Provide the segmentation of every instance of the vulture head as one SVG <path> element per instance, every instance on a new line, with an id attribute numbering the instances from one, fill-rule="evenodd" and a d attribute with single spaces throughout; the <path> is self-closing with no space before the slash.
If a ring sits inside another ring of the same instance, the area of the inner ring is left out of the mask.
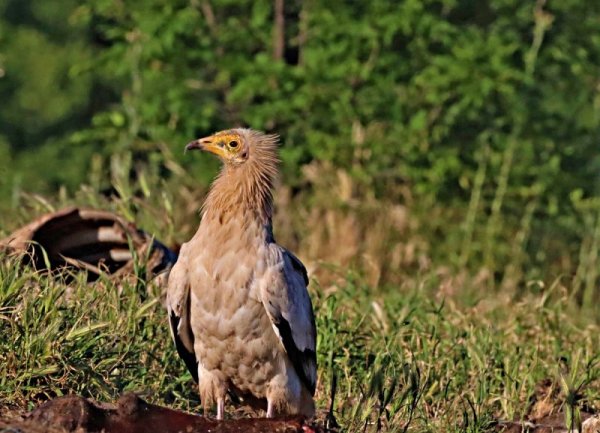
<path id="1" fill-rule="evenodd" d="M 195 140 L 187 144 L 186 150 L 197 149 L 215 154 L 223 161 L 223 169 L 213 184 L 203 207 L 204 214 L 222 215 L 227 211 L 233 209 L 252 210 L 264 223 L 269 222 L 272 215 L 272 187 L 278 172 L 278 136 L 243 128 L 236 128 L 218 132 L 206 137 Z"/>
<path id="2" fill-rule="evenodd" d="M 252 162 L 267 167 L 277 162 L 277 153 L 278 137 L 249 129 L 240 128 L 236 128 L 218 132 L 212 135 L 192 141 L 184 148 L 187 150 L 197 149 L 215 154 L 221 159 L 226 166 L 241 166 L 248 162 Z"/>

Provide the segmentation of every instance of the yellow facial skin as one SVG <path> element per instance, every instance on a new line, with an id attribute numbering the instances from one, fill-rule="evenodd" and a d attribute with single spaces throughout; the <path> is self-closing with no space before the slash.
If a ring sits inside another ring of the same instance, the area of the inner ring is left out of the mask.
<path id="1" fill-rule="evenodd" d="M 221 132 L 210 136 L 193 141 L 186 146 L 185 150 L 198 149 L 215 154 L 227 162 L 234 162 L 240 159 L 240 158 L 245 159 L 247 152 L 240 152 L 245 148 L 243 139 L 240 135 L 235 133 Z"/>

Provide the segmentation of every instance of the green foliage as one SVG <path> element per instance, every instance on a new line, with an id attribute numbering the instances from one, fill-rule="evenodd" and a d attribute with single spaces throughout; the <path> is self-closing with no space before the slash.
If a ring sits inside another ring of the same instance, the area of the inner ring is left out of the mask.
<path id="1" fill-rule="evenodd" d="M 595 202 L 600 186 L 600 158 L 597 151 L 600 127 L 600 38 L 597 33 L 600 11 L 585 0 L 546 2 L 427 0 L 344 2 L 284 1 L 284 14 L 279 17 L 272 1 L 182 1 L 146 0 L 131 2 L 62 0 L 52 6 L 38 0 L 3 0 L 0 6 L 5 12 L 0 33 L 0 99 L 0 142 L 8 143 L 12 160 L 0 187 L 5 204 L 20 191 L 55 191 L 64 184 L 72 191 L 89 180 L 93 160 L 103 170 L 95 180 L 99 189 L 110 189 L 108 169 L 112 155 L 131 160 L 131 177 L 145 164 L 167 179 L 175 176 L 168 166 L 184 164 L 204 186 L 213 177 L 215 164 L 202 157 L 183 163 L 181 147 L 192 138 L 235 125 L 244 125 L 281 134 L 286 183 L 300 189 L 308 186 L 301 167 L 315 160 L 349 172 L 365 196 L 374 196 L 383 201 L 406 203 L 421 222 L 422 233 L 432 245 L 433 262 L 492 273 L 495 286 L 508 287 L 529 279 L 578 274 L 580 294 L 594 291 L 598 281 L 582 274 L 596 267 L 597 243 L 585 241 L 588 232 L 597 233 L 600 209 Z M 579 267 L 583 255 L 591 262 Z"/>
<path id="2" fill-rule="evenodd" d="M 109 281 L 103 281 L 90 290 L 84 278 L 77 278 L 69 284 L 24 271 L 4 260 L 0 272 L 0 319 L 3 323 L 0 341 L 2 352 L 2 405 L 14 405 L 23 408 L 34 399 L 41 400 L 74 392 L 103 399 L 114 397 L 116 390 L 159 391 L 163 398 L 173 398 L 173 393 L 182 393 L 182 384 L 189 376 L 173 382 L 172 378 L 181 375 L 182 370 L 176 354 L 169 350 L 164 350 L 170 339 L 164 320 L 164 312 L 156 295 L 148 299 L 140 295 L 139 288 L 126 282 L 118 287 Z M 197 401 L 193 393 L 189 393 L 181 404 Z"/>
<path id="3" fill-rule="evenodd" d="M 512 0 L 284 1 L 283 28 L 273 1 L 191 0 L 86 1 L 0 0 L 0 230 L 2 235 L 41 212 L 73 203 L 114 209 L 170 245 L 186 241 L 197 225 L 197 209 L 218 163 L 207 157 L 182 158 L 185 142 L 239 124 L 282 135 L 283 183 L 278 196 L 276 233 L 316 271 L 333 273 L 312 286 L 319 324 L 319 406 L 325 408 L 334 374 L 338 384 L 336 412 L 348 431 L 487 431 L 491 418 L 523 418 L 537 382 L 548 377 L 559 384 L 569 424 L 577 425 L 581 409 L 598 403 L 600 368 L 593 350 L 598 345 L 597 314 L 600 261 L 600 135 L 600 10 L 586 0 L 519 2 Z M 18 405 L 71 391 L 107 400 L 128 389 L 147 391 L 151 400 L 198 411 L 196 393 L 169 340 L 157 292 L 139 297 L 140 283 L 119 288 L 107 280 L 95 286 L 50 280 L 2 259 L 0 277 L 0 405 Z"/>

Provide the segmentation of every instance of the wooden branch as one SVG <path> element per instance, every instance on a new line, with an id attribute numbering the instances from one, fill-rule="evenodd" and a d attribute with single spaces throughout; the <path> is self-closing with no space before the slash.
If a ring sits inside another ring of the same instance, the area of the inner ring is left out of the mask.
<path id="1" fill-rule="evenodd" d="M 276 60 L 281 60 L 283 57 L 285 46 L 285 27 L 284 4 L 284 0 L 274 0 L 274 18 L 273 41 L 273 58 Z"/>
<path id="2" fill-rule="evenodd" d="M 298 64 L 303 66 L 304 62 L 304 49 L 308 39 L 308 7 L 305 2 L 302 2 L 301 10 L 299 16 L 299 21 L 298 46 Z"/>

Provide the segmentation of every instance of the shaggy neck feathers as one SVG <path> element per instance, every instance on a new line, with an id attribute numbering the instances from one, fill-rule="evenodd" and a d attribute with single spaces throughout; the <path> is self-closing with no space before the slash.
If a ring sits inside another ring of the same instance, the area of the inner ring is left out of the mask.
<path id="1" fill-rule="evenodd" d="M 218 218 L 220 222 L 235 215 L 247 222 L 249 218 L 265 226 L 270 226 L 273 209 L 273 199 L 272 192 L 273 184 L 278 172 L 277 137 L 247 130 L 246 139 L 248 143 L 248 159 L 242 163 L 234 164 L 225 163 L 220 173 L 213 183 L 204 204 L 202 211 L 203 218 Z"/>

